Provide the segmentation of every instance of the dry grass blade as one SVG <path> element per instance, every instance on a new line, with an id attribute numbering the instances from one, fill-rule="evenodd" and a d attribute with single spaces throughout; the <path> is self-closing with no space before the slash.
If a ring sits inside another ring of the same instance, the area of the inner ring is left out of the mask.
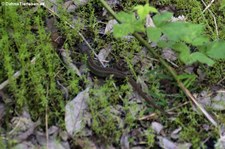
<path id="1" fill-rule="evenodd" d="M 215 26 L 216 34 L 218 39 L 219 33 L 218 32 L 218 28 L 216 18 L 212 11 L 208 8 L 213 4 L 214 0 L 212 0 L 208 6 L 206 4 L 204 1 L 205 0 L 201 0 L 205 7 L 207 7 L 203 10 L 203 14 L 206 10 L 208 10 L 213 18 Z"/>
<path id="2" fill-rule="evenodd" d="M 185 93 L 189 98 L 201 111 L 212 124 L 217 127 L 219 125 L 217 123 L 213 118 L 204 108 L 194 97 L 187 88 L 184 87 L 183 84 L 179 84 L 182 86 L 183 86 L 183 90 Z"/>

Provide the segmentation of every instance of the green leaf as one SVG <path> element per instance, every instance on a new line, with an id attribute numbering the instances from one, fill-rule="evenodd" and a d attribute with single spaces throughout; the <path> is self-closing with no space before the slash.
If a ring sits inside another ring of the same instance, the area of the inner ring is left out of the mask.
<path id="1" fill-rule="evenodd" d="M 172 48 L 176 51 L 179 52 L 179 59 L 186 64 L 193 64 L 193 63 L 198 61 L 202 63 L 204 63 L 210 66 L 212 66 L 214 63 L 215 62 L 204 54 L 200 52 L 198 52 L 190 53 L 190 48 L 184 43 L 180 42 L 175 44 L 174 44 Z"/>
<path id="2" fill-rule="evenodd" d="M 199 52 L 195 52 L 191 54 L 190 57 L 190 61 L 187 63 L 191 64 L 197 61 L 202 62 L 200 63 L 204 63 L 210 66 L 212 66 L 215 62 L 204 54 Z"/>
<path id="3" fill-rule="evenodd" d="M 122 23 L 120 24 L 118 24 L 114 25 L 113 30 L 114 34 L 116 38 L 122 37 L 128 35 L 130 32 L 131 34 L 134 33 L 135 31 L 140 32 L 144 32 L 145 30 L 144 24 L 143 20 L 137 20 L 134 15 L 134 14 L 122 12 L 121 12 L 117 14 L 117 16 Z"/>
<path id="4" fill-rule="evenodd" d="M 144 24 L 142 20 L 137 20 L 130 25 L 133 27 L 134 31 L 140 32 L 144 32 L 145 30 Z"/>
<path id="5" fill-rule="evenodd" d="M 188 61 L 191 61 L 190 54 L 190 49 L 186 44 L 182 42 L 179 42 L 175 44 L 171 47 L 176 51 L 179 52 L 179 58 L 182 62 L 186 64 L 190 62 Z"/>
<path id="6" fill-rule="evenodd" d="M 190 49 L 186 44 L 182 42 L 179 42 L 175 44 L 171 47 L 174 49 L 174 50 L 180 53 L 185 53 L 189 55 L 190 55 Z"/>
<path id="7" fill-rule="evenodd" d="M 149 6 L 148 2 L 147 4 L 143 5 L 145 6 L 139 5 L 134 7 L 134 10 L 137 10 L 137 12 L 141 20 L 145 19 L 146 17 L 149 13 L 149 12 L 153 12 L 157 13 L 158 12 L 156 8 Z"/>
<path id="8" fill-rule="evenodd" d="M 199 36 L 197 37 L 190 42 L 193 46 L 200 46 L 204 45 L 209 42 L 209 38 L 205 36 Z"/>
<path id="9" fill-rule="evenodd" d="M 147 29 L 147 33 L 148 39 L 149 39 L 154 42 L 158 42 L 160 38 L 161 34 L 161 30 L 159 28 L 155 27 L 148 27 Z"/>
<path id="10" fill-rule="evenodd" d="M 216 59 L 220 59 L 225 58 L 225 41 L 219 40 L 220 41 L 215 41 L 211 43 L 208 47 L 206 54 L 210 57 Z"/>
<path id="11" fill-rule="evenodd" d="M 123 23 L 134 23 L 132 22 L 136 21 L 135 15 L 133 13 L 119 12 L 117 15 L 117 16 L 120 22 L 121 21 Z"/>
<path id="12" fill-rule="evenodd" d="M 129 34 L 129 33 L 133 33 L 134 31 L 133 27 L 129 24 L 115 24 L 113 28 L 113 34 L 115 38 L 120 38 Z"/>
<path id="13" fill-rule="evenodd" d="M 192 74 L 189 74 L 186 73 L 178 75 L 178 79 L 182 81 L 184 83 L 185 87 L 187 87 L 188 88 L 191 84 L 192 86 L 192 84 L 196 79 L 196 75 Z"/>
<path id="14" fill-rule="evenodd" d="M 182 22 L 172 22 L 168 23 L 165 25 L 161 27 L 162 31 L 167 37 L 169 40 L 178 41 L 185 35 L 185 32 L 187 32 L 185 26 L 186 24 Z"/>
<path id="15" fill-rule="evenodd" d="M 153 18 L 153 21 L 156 26 L 159 27 L 162 25 L 164 25 L 166 23 L 172 18 L 173 14 L 173 13 L 168 12 L 164 12 L 160 14 L 156 14 Z"/>
<path id="16" fill-rule="evenodd" d="M 185 52 L 183 52 L 179 54 L 179 58 L 183 63 L 187 64 L 191 64 L 191 60 L 192 61 L 190 56 L 190 52 L 189 54 L 186 50 Z"/>
<path id="17" fill-rule="evenodd" d="M 173 41 L 171 41 L 159 40 L 157 44 L 158 47 L 163 48 L 172 48 L 172 46 L 176 43 Z"/>
<path id="18" fill-rule="evenodd" d="M 206 36 L 203 36 L 204 32 L 204 25 L 200 24 L 186 23 L 184 24 L 186 24 L 184 28 L 182 29 L 183 31 L 184 36 L 181 36 L 181 40 L 185 41 L 186 42 L 196 46 L 199 45 L 203 44 L 209 40 Z"/>
<path id="19" fill-rule="evenodd" d="M 222 0 L 221 5 L 219 8 L 219 10 L 220 10 L 224 9 L 225 5 L 225 0 Z"/>
<path id="20" fill-rule="evenodd" d="M 201 35 L 203 34 L 204 26 L 200 24 L 194 24 L 186 22 L 180 22 L 176 21 L 178 22 L 170 22 L 162 26 L 161 27 L 163 33 L 167 36 L 168 40 L 179 41 L 181 40 L 191 44 L 195 46 L 199 46 L 204 44 L 210 40 L 205 36 Z"/>

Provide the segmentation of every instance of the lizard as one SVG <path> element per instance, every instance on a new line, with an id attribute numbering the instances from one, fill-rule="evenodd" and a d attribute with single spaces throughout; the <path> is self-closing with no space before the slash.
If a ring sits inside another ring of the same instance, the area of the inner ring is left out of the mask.
<path id="1" fill-rule="evenodd" d="M 112 75 L 113 75 L 114 78 L 123 79 L 127 79 L 131 86 L 132 86 L 133 90 L 137 92 L 142 98 L 154 108 L 159 110 L 164 116 L 168 116 L 168 113 L 167 113 L 160 108 L 159 106 L 154 103 L 154 101 L 151 96 L 148 95 L 144 92 L 142 90 L 139 84 L 130 76 L 123 72 L 113 68 L 105 68 L 98 65 L 94 61 L 91 54 L 89 48 L 85 45 L 83 44 L 78 47 L 80 47 L 82 52 L 84 52 L 87 56 L 87 66 L 91 72 L 92 73 L 97 76 L 100 77 L 106 77 Z"/>

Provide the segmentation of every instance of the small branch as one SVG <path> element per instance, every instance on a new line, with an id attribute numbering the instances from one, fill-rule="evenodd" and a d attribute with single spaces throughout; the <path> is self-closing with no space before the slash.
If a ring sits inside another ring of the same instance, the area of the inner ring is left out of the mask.
<path id="1" fill-rule="evenodd" d="M 45 133 L 46 137 L 46 148 L 48 149 L 49 147 L 49 134 L 48 121 L 48 101 L 47 104 L 45 106 L 45 127 L 46 135 Z M 49 91 L 48 93 L 48 87 L 47 90 L 47 97 L 48 95 Z"/>

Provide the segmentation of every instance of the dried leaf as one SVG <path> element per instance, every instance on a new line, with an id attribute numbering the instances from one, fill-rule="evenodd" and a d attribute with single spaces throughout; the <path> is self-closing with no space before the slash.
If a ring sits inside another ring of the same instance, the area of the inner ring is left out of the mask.
<path id="1" fill-rule="evenodd" d="M 178 146 L 178 149 L 190 149 L 192 145 L 191 143 L 184 143 L 176 145 Z"/>
<path id="2" fill-rule="evenodd" d="M 47 143 L 45 142 L 47 142 L 46 133 L 41 131 L 36 131 L 35 136 L 38 143 L 39 144 L 42 146 L 46 146 Z M 48 141 L 53 140 L 55 140 L 57 138 L 59 130 L 59 128 L 55 126 L 51 126 L 48 130 Z"/>
<path id="3" fill-rule="evenodd" d="M 162 57 L 165 59 L 169 59 L 167 60 L 173 61 L 177 60 L 177 56 L 175 52 L 169 48 L 164 48 L 162 52 Z"/>
<path id="4" fill-rule="evenodd" d="M 165 137 L 158 136 L 157 138 L 159 139 L 159 145 L 164 149 L 190 149 L 192 145 L 193 144 L 187 143 L 175 143 L 171 141 Z"/>
<path id="5" fill-rule="evenodd" d="M 67 7 L 67 12 L 74 12 L 76 10 L 77 6 L 75 5 L 69 5 L 68 9 Z"/>
<path id="6" fill-rule="evenodd" d="M 87 2 L 88 4 L 88 0 L 73 0 L 75 5 L 78 7 L 86 4 Z"/>
<path id="7" fill-rule="evenodd" d="M 146 149 L 142 146 L 133 146 L 135 147 L 131 147 L 131 149 Z"/>
<path id="8" fill-rule="evenodd" d="M 220 92 L 213 98 L 212 99 L 212 105 L 211 105 L 214 110 L 225 110 L 225 92 Z"/>
<path id="9" fill-rule="evenodd" d="M 27 142 L 25 141 L 23 142 L 19 144 L 18 144 L 11 149 L 35 149 L 36 148 L 31 142 Z"/>
<path id="10" fill-rule="evenodd" d="M 116 24 L 118 24 L 116 20 L 115 19 L 108 21 L 108 22 L 105 29 L 104 34 L 107 34 L 108 32 L 111 33 L 113 29 L 113 26 Z"/>
<path id="11" fill-rule="evenodd" d="M 19 142 L 21 142 L 25 140 L 31 135 L 32 135 L 35 129 L 39 124 L 40 126 L 40 120 L 36 121 L 38 122 L 33 122 L 30 117 L 30 115 L 26 110 L 28 109 L 25 107 L 23 112 L 21 116 L 12 118 L 11 122 L 12 126 L 10 127 L 14 128 L 9 132 L 9 134 L 11 137 Z"/>
<path id="12" fill-rule="evenodd" d="M 157 122 L 152 122 L 151 126 L 154 131 L 158 134 L 160 134 L 160 133 L 163 129 L 163 125 Z"/>
<path id="13" fill-rule="evenodd" d="M 199 97 L 197 99 L 202 106 L 207 107 L 205 106 L 210 106 L 211 104 L 211 100 L 209 95 L 211 94 L 207 91 L 202 91 L 199 95 Z"/>
<path id="14" fill-rule="evenodd" d="M 75 66 L 72 62 L 72 60 L 68 52 L 64 49 L 60 49 L 62 58 L 63 58 L 64 63 L 65 63 L 74 71 L 75 71 L 76 74 L 80 77 L 81 77 L 81 74 L 79 70 L 76 65 Z"/>
<path id="15" fill-rule="evenodd" d="M 181 15 L 177 17 L 172 17 L 171 20 L 171 22 L 182 21 L 186 21 L 186 17 L 183 15 Z"/>
<path id="16" fill-rule="evenodd" d="M 225 132 L 224 125 L 223 124 L 219 130 L 220 136 L 220 137 L 215 145 L 215 148 L 218 149 L 224 149 L 225 147 Z"/>
<path id="17" fill-rule="evenodd" d="M 73 1 L 72 0 L 68 0 L 70 1 L 66 1 L 63 5 L 63 8 L 68 9 L 68 8 L 72 3 L 73 5 Z"/>
<path id="18" fill-rule="evenodd" d="M 47 147 L 47 149 L 65 149 L 63 145 L 59 142 L 60 141 L 55 139 L 53 140 L 49 140 Z M 42 146 L 45 147 L 47 146 Z"/>
<path id="19" fill-rule="evenodd" d="M 78 144 L 81 148 L 86 149 L 98 149 L 97 145 L 96 144 L 96 143 L 91 140 L 87 139 L 76 139 L 76 144 Z"/>
<path id="20" fill-rule="evenodd" d="M 68 103 L 67 104 L 65 108 L 65 119 L 66 129 L 69 134 L 72 135 L 78 132 L 82 129 L 82 119 L 85 109 L 87 108 L 86 101 L 88 97 L 88 94 L 89 88 L 86 89 L 78 94 L 73 100 Z"/>
<path id="21" fill-rule="evenodd" d="M 199 95 L 199 97 L 197 98 L 200 104 L 204 106 L 205 107 L 211 107 L 212 109 L 222 111 L 220 110 L 225 110 L 225 92 L 223 91 L 218 91 L 216 95 L 217 96 L 212 97 L 212 93 L 209 91 L 202 91 Z"/>
<path id="22" fill-rule="evenodd" d="M 105 48 L 101 49 L 98 55 L 98 59 L 101 61 L 105 61 L 111 51 L 112 50 L 110 45 L 108 45 L 107 48 Z"/>
<path id="23" fill-rule="evenodd" d="M 0 103 L 0 122 L 5 114 L 5 105 L 2 103 Z"/>
<path id="24" fill-rule="evenodd" d="M 37 122 L 33 123 L 33 125 L 26 131 L 22 133 L 17 136 L 14 137 L 14 139 L 15 139 L 19 142 L 21 142 L 25 140 L 31 135 L 34 133 L 35 128 L 41 124 L 41 122 L 39 119 Z"/>
<path id="25" fill-rule="evenodd" d="M 159 143 L 160 147 L 162 147 L 164 149 L 178 149 L 177 145 L 176 144 L 165 137 L 158 136 L 157 138 L 159 139 Z"/>
<path id="26" fill-rule="evenodd" d="M 122 149 L 129 149 L 130 147 L 129 148 L 129 143 L 128 139 L 129 137 L 127 133 L 124 133 L 121 138 L 120 140 L 121 148 Z"/>
<path id="27" fill-rule="evenodd" d="M 179 133 L 182 129 L 182 127 L 180 127 L 176 129 L 171 133 L 171 138 L 176 139 L 180 138 L 179 137 Z"/>
<path id="28" fill-rule="evenodd" d="M 111 7 L 113 7 L 117 5 L 118 3 L 119 5 L 121 1 L 115 0 L 107 0 L 108 5 Z"/>
<path id="29" fill-rule="evenodd" d="M 65 131 L 60 131 L 59 134 L 60 138 L 64 141 L 66 141 L 69 137 L 67 132 Z"/>
<path id="30" fill-rule="evenodd" d="M 147 15 L 146 20 L 146 27 L 155 27 L 155 25 L 151 17 L 151 15 Z"/>

